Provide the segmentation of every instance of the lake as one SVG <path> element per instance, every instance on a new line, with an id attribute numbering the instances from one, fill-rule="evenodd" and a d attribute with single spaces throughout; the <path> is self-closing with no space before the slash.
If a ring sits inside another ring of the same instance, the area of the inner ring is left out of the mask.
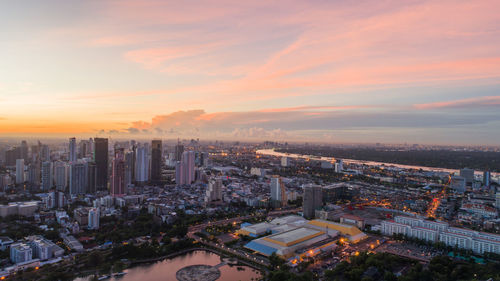
<path id="1" fill-rule="evenodd" d="M 147 265 L 142 265 L 126 269 L 127 273 L 124 277 L 106 279 L 106 280 L 117 281 L 135 281 L 139 280 L 144 281 L 176 281 L 176 272 L 180 269 L 187 266 L 192 265 L 202 264 L 215 266 L 221 263 L 221 259 L 219 255 L 205 251 L 194 251 L 174 258 Z M 239 280 L 243 281 L 248 280 L 257 280 L 261 275 L 259 271 L 247 266 L 234 266 L 224 265 L 219 268 L 221 275 L 218 281 L 226 281 Z M 90 280 L 90 276 L 85 278 L 77 278 L 73 281 L 86 281 Z"/>

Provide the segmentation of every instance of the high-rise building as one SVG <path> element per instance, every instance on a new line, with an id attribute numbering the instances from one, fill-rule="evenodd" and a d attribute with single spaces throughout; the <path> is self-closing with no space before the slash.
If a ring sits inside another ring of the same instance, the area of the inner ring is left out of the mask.
<path id="1" fill-rule="evenodd" d="M 21 143 L 20 150 L 20 158 L 23 159 L 24 159 L 25 163 L 29 163 L 28 152 L 29 149 L 28 148 L 27 142 L 24 139 Z"/>
<path id="2" fill-rule="evenodd" d="M 99 227 L 100 213 L 99 208 L 92 208 L 89 210 L 88 217 L 88 228 L 91 229 L 98 229 Z"/>
<path id="3" fill-rule="evenodd" d="M 46 161 L 42 163 L 41 174 L 42 183 L 41 188 L 43 191 L 47 191 L 50 189 L 51 189 L 53 181 L 53 175 L 52 162 Z"/>
<path id="4" fill-rule="evenodd" d="M 305 218 L 309 219 L 314 218 L 316 209 L 321 208 L 322 206 L 322 190 L 321 186 L 317 185 L 308 185 L 304 187 L 303 204 L 303 212 L 304 218 Z"/>
<path id="5" fill-rule="evenodd" d="M 462 193 L 464 193 L 466 188 L 466 180 L 464 177 L 460 176 L 452 176 L 450 185 L 452 189 L 453 189 L 457 192 Z"/>
<path id="6" fill-rule="evenodd" d="M 152 141 L 151 154 L 151 181 L 153 182 L 157 182 L 161 181 L 161 176 L 162 154 L 162 141 L 160 140 L 154 140 Z"/>
<path id="7" fill-rule="evenodd" d="M 19 184 L 24 183 L 25 180 L 24 175 L 24 171 L 25 167 L 24 163 L 24 159 L 16 159 L 16 184 Z"/>
<path id="8" fill-rule="evenodd" d="M 41 145 L 40 150 L 40 161 L 44 162 L 45 161 L 49 161 L 51 160 L 50 155 L 50 149 L 48 145 Z"/>
<path id="9" fill-rule="evenodd" d="M 21 152 L 20 148 L 14 147 L 15 148 L 8 149 L 5 153 L 5 160 L 6 166 L 15 166 L 16 164 L 16 160 L 21 158 Z"/>
<path id="10" fill-rule="evenodd" d="M 74 137 L 69 139 L 69 150 L 68 161 L 71 163 L 75 163 L 77 159 L 77 154 L 76 137 L 75 139 Z"/>
<path id="11" fill-rule="evenodd" d="M 460 170 L 460 176 L 464 178 L 466 182 L 466 184 L 471 184 L 474 180 L 474 171 L 473 169 L 465 168 Z"/>
<path id="12" fill-rule="evenodd" d="M 222 179 L 220 178 L 210 179 L 206 193 L 205 200 L 208 203 L 214 201 L 220 201 L 223 199 L 222 196 Z"/>
<path id="13" fill-rule="evenodd" d="M 36 162 L 28 164 L 25 175 L 25 181 L 29 183 L 30 185 L 35 186 L 39 186 L 40 182 L 41 174 L 41 165 L 38 160 Z"/>
<path id="14" fill-rule="evenodd" d="M 68 181 L 68 169 L 67 164 L 61 161 L 57 161 L 54 166 L 54 178 L 56 189 L 56 190 L 64 192 L 66 189 Z"/>
<path id="15" fill-rule="evenodd" d="M 287 201 L 285 185 L 284 184 L 281 177 L 277 176 L 273 176 L 271 179 L 270 190 L 271 196 L 271 200 L 276 202 L 276 201 L 280 202 L 282 206 L 286 205 Z"/>
<path id="16" fill-rule="evenodd" d="M 115 150 L 115 156 L 112 162 L 112 170 L 111 183 L 110 194 L 113 196 L 123 196 L 125 193 L 125 170 L 124 149 L 120 148 Z"/>
<path id="17" fill-rule="evenodd" d="M 135 181 L 139 183 L 144 183 L 148 181 L 149 179 L 149 165 L 148 148 L 146 144 L 144 146 L 140 146 L 140 145 L 136 148 L 135 167 Z"/>
<path id="18" fill-rule="evenodd" d="M 483 171 L 483 185 L 487 187 L 489 187 L 491 183 L 491 173 L 489 171 L 485 171 L 484 173 Z"/>
<path id="19" fill-rule="evenodd" d="M 177 161 L 181 161 L 182 159 L 182 155 L 184 151 L 184 146 L 178 142 L 178 143 L 175 147 L 175 155 L 174 160 Z"/>
<path id="20" fill-rule="evenodd" d="M 286 157 L 282 157 L 281 160 L 281 166 L 284 167 L 289 167 L 290 165 L 290 158 Z"/>
<path id="21" fill-rule="evenodd" d="M 342 159 L 338 159 L 335 164 L 335 172 L 337 173 L 341 173 L 343 170 L 343 161 Z"/>
<path id="22" fill-rule="evenodd" d="M 93 194 L 97 193 L 96 192 L 96 164 L 93 162 L 87 162 L 86 165 L 87 182 L 86 185 L 86 193 Z"/>
<path id="23" fill-rule="evenodd" d="M 135 161 L 134 163 L 135 156 L 133 151 L 129 151 L 125 153 L 125 187 L 127 187 L 131 185 L 133 181 L 133 176 L 135 168 Z"/>
<path id="24" fill-rule="evenodd" d="M 85 168 L 85 164 L 81 163 L 74 163 L 70 165 L 69 182 L 69 190 L 71 195 L 76 195 L 83 194 L 85 193 L 86 173 Z"/>
<path id="25" fill-rule="evenodd" d="M 94 153 L 94 161 L 96 165 L 96 190 L 107 190 L 108 180 L 108 138 L 95 138 L 94 143 L 95 148 Z"/>

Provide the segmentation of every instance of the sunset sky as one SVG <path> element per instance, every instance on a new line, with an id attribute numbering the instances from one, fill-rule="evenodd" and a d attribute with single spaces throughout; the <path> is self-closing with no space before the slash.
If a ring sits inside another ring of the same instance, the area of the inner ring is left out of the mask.
<path id="1" fill-rule="evenodd" d="M 474 144 L 500 144 L 500 1 L 310 1 L 173 1 L 127 0 L 107 1 L 1 1 L 0 6 L 0 135 L 89 136 L 151 136 L 167 138 L 255 139 L 339 142 L 388 142 Z"/>

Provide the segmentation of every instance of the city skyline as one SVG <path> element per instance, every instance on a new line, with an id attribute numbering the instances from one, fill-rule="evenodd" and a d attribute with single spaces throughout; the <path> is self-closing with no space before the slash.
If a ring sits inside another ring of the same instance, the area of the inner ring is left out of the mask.
<path id="1" fill-rule="evenodd" d="M 499 10 L 496 1 L 449 1 L 367 2 L 278 1 L 270 3 L 239 3 L 219 1 L 204 1 L 196 5 L 164 1 L 115 1 L 105 2 L 30 1 L 1 3 L 0 22 L 5 28 L 0 46 L 0 136 L 43 136 L 47 137 L 90 136 L 121 138 L 135 137 L 173 139 L 178 137 L 212 139 L 301 141 L 375 143 L 474 144 L 497 145 L 500 134 L 500 49 Z"/>

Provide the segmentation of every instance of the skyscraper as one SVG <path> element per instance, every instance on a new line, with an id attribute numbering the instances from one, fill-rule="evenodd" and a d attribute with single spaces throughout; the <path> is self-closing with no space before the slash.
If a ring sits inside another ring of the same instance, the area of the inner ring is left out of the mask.
<path id="1" fill-rule="evenodd" d="M 184 177 L 184 183 L 186 184 L 190 184 L 194 181 L 195 175 L 194 171 L 195 165 L 195 153 L 192 151 L 184 151 L 182 155 L 182 165 Z"/>
<path id="2" fill-rule="evenodd" d="M 125 153 L 125 187 L 127 187 L 132 184 L 134 171 L 135 169 L 135 154 L 133 151 L 129 151 Z"/>
<path id="3" fill-rule="evenodd" d="M 52 162 L 46 161 L 42 163 L 41 174 L 42 182 L 41 189 L 44 191 L 48 191 L 52 186 L 53 181 Z"/>
<path id="4" fill-rule="evenodd" d="M 108 176 L 108 138 L 95 138 L 94 144 L 95 148 L 94 151 L 94 161 L 96 165 L 96 190 L 107 190 Z"/>
<path id="5" fill-rule="evenodd" d="M 24 163 L 29 163 L 28 152 L 29 149 L 28 148 L 27 142 L 24 139 L 21 143 L 20 150 L 20 154 L 21 152 L 20 158 L 24 160 L 26 162 Z"/>
<path id="6" fill-rule="evenodd" d="M 160 140 L 153 140 L 152 142 L 151 155 L 151 181 L 153 182 L 157 182 L 161 181 L 161 175 L 162 153 L 162 141 Z"/>
<path id="7" fill-rule="evenodd" d="M 184 151 L 184 146 L 178 142 L 178 143 L 175 147 L 175 156 L 174 160 L 177 161 L 181 161 L 182 159 L 182 155 Z"/>
<path id="8" fill-rule="evenodd" d="M 87 177 L 86 175 L 87 180 L 86 189 L 86 193 L 93 194 L 97 193 L 96 192 L 96 164 L 93 162 L 87 162 L 86 165 L 86 171 Z"/>
<path id="9" fill-rule="evenodd" d="M 115 150 L 115 155 L 112 162 L 112 170 L 111 183 L 110 194 L 113 196 L 123 196 L 125 193 L 125 169 L 124 152 L 124 148 L 119 148 Z"/>
<path id="10" fill-rule="evenodd" d="M 136 154 L 135 173 L 135 177 L 136 182 L 141 183 L 147 182 L 149 178 L 149 165 L 148 148 L 146 144 L 143 146 L 139 145 L 136 149 Z"/>
<path id="11" fill-rule="evenodd" d="M 56 189 L 63 192 L 66 190 L 68 179 L 68 175 L 67 171 L 68 169 L 67 164 L 61 161 L 57 161 L 54 166 L 54 178 Z"/>
<path id="12" fill-rule="evenodd" d="M 274 201 L 278 201 L 280 202 L 282 206 L 287 204 L 286 192 L 284 184 L 280 176 L 273 176 L 271 179 L 270 191 L 271 193 L 271 200 Z"/>
<path id="13" fill-rule="evenodd" d="M 85 193 L 86 173 L 85 168 L 85 164 L 81 163 L 73 163 L 70 165 L 69 186 L 69 190 L 71 195 L 76 195 L 83 194 Z"/>
<path id="14" fill-rule="evenodd" d="M 303 205 L 303 214 L 304 218 L 309 219 L 314 218 L 315 216 L 315 210 L 321 207 L 322 205 L 322 190 L 321 186 L 315 185 L 306 185 L 308 186 L 304 186 Z"/>
<path id="15" fill-rule="evenodd" d="M 69 150 L 68 161 L 71 163 L 75 163 L 77 159 L 77 152 L 76 141 L 76 137 L 75 139 L 74 137 L 69 139 Z"/>
<path id="16" fill-rule="evenodd" d="M 24 183 L 25 180 L 24 175 L 24 170 L 25 166 L 24 163 L 24 159 L 16 159 L 16 184 L 19 184 Z"/>

